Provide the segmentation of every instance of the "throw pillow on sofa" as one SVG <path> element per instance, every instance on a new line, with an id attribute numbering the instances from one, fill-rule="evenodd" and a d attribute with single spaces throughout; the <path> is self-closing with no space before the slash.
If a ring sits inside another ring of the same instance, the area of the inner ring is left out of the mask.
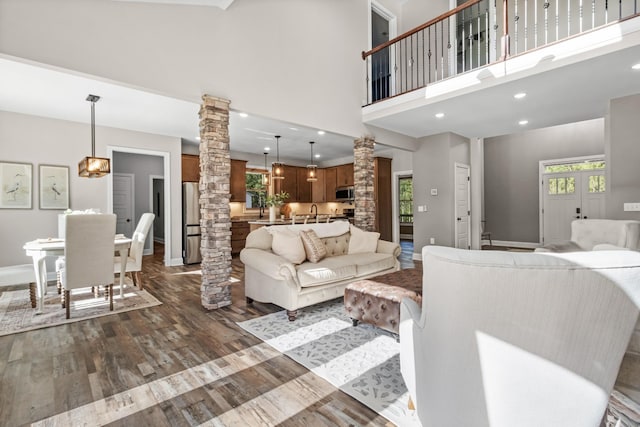
<path id="1" fill-rule="evenodd" d="M 377 244 L 381 233 L 364 231 L 352 225 L 351 224 L 350 231 L 351 234 L 349 242 L 348 254 L 363 253 L 374 253 L 377 249 Z"/>
<path id="2" fill-rule="evenodd" d="M 274 230 L 270 229 L 269 231 L 272 235 L 273 239 L 271 248 L 273 252 L 294 264 L 300 264 L 306 260 L 306 253 L 301 239 L 299 235 L 292 231 L 284 229 L 285 230 Z"/>
<path id="3" fill-rule="evenodd" d="M 300 235 L 306 254 L 307 259 L 313 263 L 317 263 L 327 256 L 327 251 L 325 246 L 318 236 L 315 231 L 311 229 L 312 230 L 301 230 Z"/>

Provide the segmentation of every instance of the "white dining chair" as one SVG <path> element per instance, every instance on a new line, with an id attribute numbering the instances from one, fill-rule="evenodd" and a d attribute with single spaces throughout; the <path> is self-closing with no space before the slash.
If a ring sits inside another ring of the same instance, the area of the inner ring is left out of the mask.
<path id="1" fill-rule="evenodd" d="M 60 272 L 63 295 L 63 306 L 66 310 L 66 318 L 70 319 L 71 290 L 87 287 L 105 285 L 108 294 L 110 311 L 113 311 L 114 254 L 114 245 L 116 222 L 116 214 L 95 214 L 93 215 L 67 215 L 65 226 L 65 259 L 64 266 Z"/>
<path id="2" fill-rule="evenodd" d="M 134 284 L 136 286 L 141 290 L 143 289 L 143 285 L 141 275 L 143 255 L 145 241 L 148 235 L 150 228 L 153 223 L 155 216 L 153 213 L 144 213 L 141 217 L 132 236 L 132 241 L 126 265 L 125 273 L 130 273 Z M 114 257 L 114 273 L 120 273 L 120 257 Z"/>

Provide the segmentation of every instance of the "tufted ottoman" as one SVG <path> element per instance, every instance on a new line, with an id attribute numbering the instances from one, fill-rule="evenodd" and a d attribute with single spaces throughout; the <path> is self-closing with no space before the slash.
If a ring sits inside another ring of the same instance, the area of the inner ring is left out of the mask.
<path id="1" fill-rule="evenodd" d="M 345 288 L 344 301 L 346 311 L 351 318 L 355 327 L 360 322 L 365 322 L 394 333 L 398 335 L 399 330 L 400 310 L 400 303 L 403 298 L 410 298 L 420 304 L 422 299 L 418 293 L 412 290 L 397 286 L 390 285 L 370 280 L 362 280 L 351 283 Z"/>

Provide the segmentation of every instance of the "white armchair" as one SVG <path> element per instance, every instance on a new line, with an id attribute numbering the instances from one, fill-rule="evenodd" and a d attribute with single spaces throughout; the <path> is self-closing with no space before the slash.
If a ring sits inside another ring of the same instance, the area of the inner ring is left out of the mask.
<path id="1" fill-rule="evenodd" d="M 141 289 L 143 289 L 143 284 L 141 279 L 142 261 L 145 241 L 155 217 L 154 213 L 144 213 L 141 217 L 132 236 L 132 241 L 126 265 L 125 273 L 131 273 L 133 283 Z M 114 257 L 114 273 L 120 273 L 120 257 Z"/>
<path id="2" fill-rule="evenodd" d="M 640 250 L 640 221 L 632 220 L 590 219 L 572 220 L 571 227 L 571 237 L 570 241 L 549 244 L 536 249 L 536 252 L 568 252 L 598 250 Z"/>
<path id="3" fill-rule="evenodd" d="M 640 304 L 640 253 L 633 251 L 562 253 L 518 253 L 487 251 L 471 251 L 429 246 L 423 249 L 423 306 L 404 298 L 401 307 L 400 340 L 401 371 L 423 426 L 526 427 L 551 426 L 595 427 L 599 425 L 638 317 Z"/>

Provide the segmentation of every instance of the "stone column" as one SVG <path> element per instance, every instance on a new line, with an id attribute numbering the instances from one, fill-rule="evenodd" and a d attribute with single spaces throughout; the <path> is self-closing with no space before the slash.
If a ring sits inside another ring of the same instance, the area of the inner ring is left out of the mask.
<path id="1" fill-rule="evenodd" d="M 355 196 L 354 225 L 357 227 L 367 231 L 375 231 L 376 211 L 374 195 L 374 141 L 373 137 L 365 136 L 354 141 L 354 174 Z"/>
<path id="2" fill-rule="evenodd" d="M 200 111 L 200 176 L 199 187 L 200 193 L 202 274 L 201 299 L 203 307 L 209 310 L 231 305 L 231 284 L 229 280 L 231 271 L 231 258 L 230 183 L 230 159 L 228 126 L 229 122 L 229 100 L 204 95 Z"/>

